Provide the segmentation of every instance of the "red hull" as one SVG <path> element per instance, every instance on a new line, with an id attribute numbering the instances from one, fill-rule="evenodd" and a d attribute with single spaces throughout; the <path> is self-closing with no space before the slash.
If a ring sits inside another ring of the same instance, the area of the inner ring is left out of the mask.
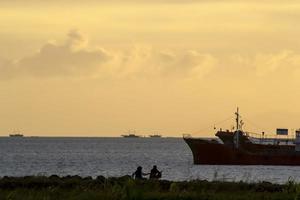
<path id="1" fill-rule="evenodd" d="M 246 144 L 243 149 L 242 147 L 238 149 L 232 146 L 210 141 L 204 140 L 205 139 L 184 138 L 185 141 L 191 149 L 193 154 L 194 164 L 224 165 L 300 165 L 300 156 L 299 152 L 295 152 L 291 146 L 281 146 L 271 147 L 271 145 Z M 272 148 L 270 151 L 270 147 Z"/>

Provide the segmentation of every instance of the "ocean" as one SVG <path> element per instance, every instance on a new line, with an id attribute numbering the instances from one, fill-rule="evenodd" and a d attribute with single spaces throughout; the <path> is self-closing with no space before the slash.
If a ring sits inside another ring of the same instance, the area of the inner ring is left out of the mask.
<path id="1" fill-rule="evenodd" d="M 182 138 L 58 138 L 30 137 L 18 138 L 0 137 L 0 177 L 7 176 L 19 176 L 40 175 L 47 176 L 55 174 L 61 176 L 71 175 L 88 176 L 96 177 L 100 175 L 107 177 L 129 175 L 133 173 L 138 166 L 142 166 L 145 173 L 149 172 L 153 165 L 157 165 L 159 170 L 162 170 L 162 179 L 181 181 L 184 180 L 203 179 L 207 180 L 244 181 L 250 182 L 267 181 L 274 183 L 284 183 L 291 179 L 300 182 L 300 167 L 294 166 L 228 166 L 220 165 L 216 166 L 206 165 L 193 165 L 192 154 L 187 145 Z"/>

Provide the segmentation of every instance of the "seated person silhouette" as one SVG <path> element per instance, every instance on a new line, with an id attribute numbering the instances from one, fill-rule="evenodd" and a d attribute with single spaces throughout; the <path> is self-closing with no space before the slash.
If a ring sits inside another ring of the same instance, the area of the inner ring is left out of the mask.
<path id="1" fill-rule="evenodd" d="M 162 171 L 158 171 L 157 167 L 155 164 L 151 170 L 150 175 L 150 179 L 157 179 L 161 178 L 162 174 Z"/>
<path id="2" fill-rule="evenodd" d="M 140 165 L 138 168 L 137 166 L 137 170 L 132 174 L 132 177 L 136 179 L 141 179 L 139 180 L 144 179 L 146 179 L 142 177 L 150 174 L 144 173 L 142 172 L 142 168 Z"/>

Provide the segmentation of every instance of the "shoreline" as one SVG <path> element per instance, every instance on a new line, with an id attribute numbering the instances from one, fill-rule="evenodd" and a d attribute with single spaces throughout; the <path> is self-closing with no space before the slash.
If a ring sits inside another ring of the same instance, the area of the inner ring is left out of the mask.
<path id="1" fill-rule="evenodd" d="M 251 183 L 241 182 L 211 181 L 202 180 L 184 181 L 152 180 L 135 180 L 128 176 L 106 178 L 102 175 L 95 178 L 90 177 L 70 176 L 59 177 L 56 174 L 48 177 L 44 176 L 7 177 L 0 178 L 0 199 L 21 199 L 25 200 L 34 199 L 99 199 L 115 200 L 124 199 L 124 200 L 131 199 L 163 199 L 167 200 L 172 199 L 187 199 L 191 200 L 196 199 L 254 199 L 296 199 L 300 197 L 300 185 L 291 180 L 284 184 L 276 184 L 268 182 Z"/>

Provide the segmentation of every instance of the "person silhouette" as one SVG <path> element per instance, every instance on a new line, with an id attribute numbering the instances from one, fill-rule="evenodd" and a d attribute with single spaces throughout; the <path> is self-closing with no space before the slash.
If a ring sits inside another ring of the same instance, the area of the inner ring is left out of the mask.
<path id="1" fill-rule="evenodd" d="M 142 167 L 140 166 L 138 166 L 136 171 L 132 174 L 132 177 L 136 179 L 145 179 L 142 177 L 150 174 L 144 173 L 142 171 Z"/>
<path id="2" fill-rule="evenodd" d="M 153 179 L 157 179 L 161 178 L 162 174 L 162 173 L 163 172 L 158 170 L 156 165 L 154 165 L 150 172 L 150 177 L 148 178 Z"/>

